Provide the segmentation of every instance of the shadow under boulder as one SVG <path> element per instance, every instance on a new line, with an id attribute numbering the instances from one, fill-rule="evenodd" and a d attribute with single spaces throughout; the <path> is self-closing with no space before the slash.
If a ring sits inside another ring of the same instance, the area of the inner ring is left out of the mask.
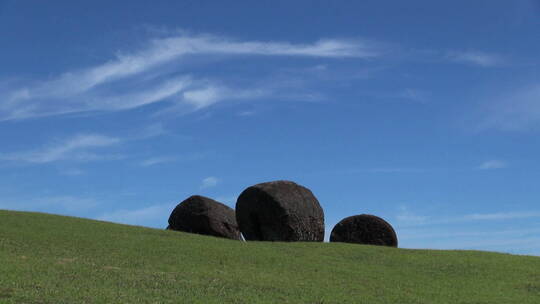
<path id="1" fill-rule="evenodd" d="M 362 214 L 348 217 L 340 221 L 333 229 L 330 236 L 330 242 L 340 242 L 373 245 L 378 245 L 394 247 L 398 247 L 398 241 L 396 233 L 390 224 L 381 218 L 373 215 Z"/>
<path id="2" fill-rule="evenodd" d="M 190 197 L 178 204 L 171 214 L 168 221 L 169 225 L 166 229 L 227 238 L 237 240 L 241 240 L 240 232 L 236 221 L 235 212 L 233 209 L 212 199 L 203 196 L 195 195 Z"/>
<path id="3" fill-rule="evenodd" d="M 324 213 L 317 199 L 309 189 L 290 181 L 274 181 L 259 184 L 249 187 L 240 194 L 236 204 L 236 218 L 243 236 L 246 240 L 269 241 L 324 241 Z"/>

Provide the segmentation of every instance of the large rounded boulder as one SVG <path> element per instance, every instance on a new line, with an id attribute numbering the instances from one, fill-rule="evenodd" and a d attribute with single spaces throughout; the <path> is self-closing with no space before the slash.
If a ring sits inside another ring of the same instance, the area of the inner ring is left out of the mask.
<path id="1" fill-rule="evenodd" d="M 274 181 L 254 185 L 244 190 L 238 198 L 236 205 L 236 218 L 241 232 L 246 240 L 269 241 L 324 241 L 324 213 L 317 199 L 309 189 L 290 181 Z"/>
<path id="2" fill-rule="evenodd" d="M 339 242 L 387 246 L 394 247 L 398 247 L 398 241 L 396 233 L 390 224 L 381 218 L 373 215 L 362 214 L 348 217 L 340 221 L 333 229 L 330 236 L 330 242 Z"/>
<path id="3" fill-rule="evenodd" d="M 195 195 L 190 197 L 178 204 L 171 214 L 168 221 L 169 225 L 166 229 L 220 237 L 238 240 L 241 240 L 240 232 L 236 221 L 235 212 L 233 209 L 212 199 L 203 196 Z"/>

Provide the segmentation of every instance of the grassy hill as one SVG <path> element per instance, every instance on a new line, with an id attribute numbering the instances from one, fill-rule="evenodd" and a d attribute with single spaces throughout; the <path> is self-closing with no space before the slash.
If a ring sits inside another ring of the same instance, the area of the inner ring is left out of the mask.
<path id="1" fill-rule="evenodd" d="M 371 304 L 384 303 L 505 303 L 540 303 L 540 258 L 474 251 L 452 251 L 410 250 L 335 243 L 298 243 L 242 242 L 177 232 L 122 225 L 83 219 L 34 213 L 0 211 L 0 303 L 367 303 Z"/>

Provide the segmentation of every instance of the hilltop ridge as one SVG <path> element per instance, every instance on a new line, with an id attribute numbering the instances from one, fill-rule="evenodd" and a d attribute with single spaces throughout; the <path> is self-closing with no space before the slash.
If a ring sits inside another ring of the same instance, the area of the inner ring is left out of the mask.
<path id="1" fill-rule="evenodd" d="M 415 250 L 337 243 L 320 243 L 244 242 L 186 233 L 110 223 L 85 219 L 46 214 L 0 210 L 0 303 L 368 303 L 372 304 L 383 303 L 538 303 L 540 299 L 540 258 L 488 252 L 470 251 Z"/>

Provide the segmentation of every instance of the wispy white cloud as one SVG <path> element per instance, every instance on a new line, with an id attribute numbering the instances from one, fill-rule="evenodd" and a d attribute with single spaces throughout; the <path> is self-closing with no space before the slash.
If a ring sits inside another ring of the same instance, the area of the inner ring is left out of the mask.
<path id="1" fill-rule="evenodd" d="M 460 227 L 450 231 L 447 229 L 432 229 L 430 226 L 428 229 L 424 228 L 419 229 L 417 228 L 401 230 L 400 239 L 420 239 L 443 238 L 458 238 L 462 239 L 466 237 L 491 237 L 495 236 L 499 237 L 504 236 L 521 237 L 525 236 L 536 235 L 540 233 L 540 228 L 514 229 L 507 229 L 483 231 L 481 230 L 471 230 L 469 226 L 464 228 Z"/>
<path id="2" fill-rule="evenodd" d="M 145 160 L 140 163 L 141 166 L 146 167 L 154 166 L 160 164 L 173 162 L 177 160 L 177 158 L 176 157 L 166 156 L 158 156 L 160 157 L 155 157 L 149 158 Z"/>
<path id="3" fill-rule="evenodd" d="M 482 115 L 481 123 L 477 126 L 479 130 L 496 129 L 507 131 L 522 131 L 534 129 L 540 126 L 540 84 L 530 86 L 513 90 L 504 94 L 499 93 L 497 97 L 487 99 L 484 103 L 484 108 L 479 115 Z"/>
<path id="4" fill-rule="evenodd" d="M 211 176 L 203 179 L 201 184 L 200 189 L 204 189 L 214 187 L 218 184 L 219 180 L 218 178 Z"/>
<path id="5" fill-rule="evenodd" d="M 496 250 L 505 251 L 514 250 L 518 252 L 540 254 L 540 246 L 527 244 L 525 240 L 537 239 L 540 227 L 534 224 L 540 216 L 540 211 L 522 211 L 474 213 L 450 216 L 442 216 L 428 212 L 419 214 L 411 211 L 406 207 L 401 206 L 395 216 L 394 226 L 399 236 L 401 248 L 458 249 Z M 511 224 L 519 221 L 519 225 L 514 228 L 508 228 Z"/>
<path id="6" fill-rule="evenodd" d="M 168 218 L 175 205 L 173 204 L 157 204 L 137 209 L 123 209 L 105 213 L 97 217 L 98 220 L 107 221 L 118 223 L 134 225 L 146 226 L 150 227 L 163 228 L 167 227 Z"/>
<path id="7" fill-rule="evenodd" d="M 492 67 L 499 66 L 505 63 L 502 57 L 498 55 L 477 51 L 454 51 L 446 53 L 446 57 L 449 59 L 456 62 L 474 65 L 482 67 Z"/>
<path id="8" fill-rule="evenodd" d="M 471 214 L 463 216 L 463 220 L 477 221 L 496 220 L 508 220 L 517 219 L 532 218 L 536 218 L 540 217 L 540 212 L 503 212 L 499 213 Z"/>
<path id="9" fill-rule="evenodd" d="M 221 101 L 234 100 L 250 100 L 257 99 L 262 97 L 269 96 L 273 94 L 270 89 L 233 89 L 222 85 L 214 84 L 206 84 L 205 86 L 191 89 L 183 92 L 181 102 L 175 104 L 162 110 L 156 112 L 154 116 L 186 111 L 186 105 L 191 106 L 187 111 L 196 111 L 210 106 Z"/>
<path id="10" fill-rule="evenodd" d="M 100 65 L 67 72 L 51 80 L 39 80 L 8 88 L 3 87 L 0 91 L 0 120 L 20 119 L 61 114 L 96 111 L 114 111 L 127 110 L 162 101 L 183 102 L 197 109 L 201 109 L 222 100 L 223 86 L 218 90 L 215 86 L 201 88 L 205 81 L 186 76 L 167 77 L 168 80 L 160 80 L 169 69 L 161 69 L 164 65 L 171 66 L 182 64 L 184 56 L 191 55 L 268 56 L 290 56 L 338 58 L 354 57 L 359 58 L 371 58 L 379 55 L 379 50 L 371 43 L 359 40 L 320 40 L 313 43 L 299 44 L 275 41 L 242 41 L 209 35 L 192 35 L 183 33 L 176 36 L 151 40 L 145 48 L 134 52 L 120 53 L 114 58 Z M 111 91 L 107 85 L 120 82 L 125 89 Z M 153 81 L 140 83 L 148 73 L 154 73 Z M 228 92 L 227 97 L 240 97 Z"/>
<path id="11" fill-rule="evenodd" d="M 407 88 L 403 90 L 398 94 L 398 97 L 408 100 L 413 101 L 420 103 L 426 103 L 430 97 L 430 93 L 424 90 L 417 89 L 413 88 Z"/>
<path id="12" fill-rule="evenodd" d="M 369 172 L 378 173 L 399 173 L 418 172 L 423 171 L 423 169 L 417 168 L 413 168 L 395 167 L 386 167 L 382 168 L 374 168 L 366 170 Z"/>
<path id="13" fill-rule="evenodd" d="M 227 54 L 252 55 L 281 56 L 301 56 L 324 57 L 336 58 L 343 57 L 356 57 L 367 58 L 379 56 L 380 52 L 374 44 L 359 40 L 327 39 L 319 40 L 313 43 L 305 44 L 294 44 L 287 42 L 241 41 L 228 39 L 210 35 L 203 35 L 201 36 L 183 36 L 164 39 L 156 41 L 156 44 L 163 50 L 158 53 L 165 53 L 175 56 L 193 53 L 198 54 L 204 53 Z"/>
<path id="14" fill-rule="evenodd" d="M 463 249 L 486 250 L 526 254 L 540 255 L 540 246 L 538 246 L 538 234 L 540 230 L 538 226 L 531 226 L 524 228 L 509 229 L 500 227 L 484 226 L 457 226 L 452 229 L 431 227 L 399 229 L 400 247 L 409 248 L 452 249 Z"/>
<path id="15" fill-rule="evenodd" d="M 414 225 L 419 224 L 423 224 L 427 222 L 430 218 L 429 216 L 419 215 L 411 212 L 408 207 L 404 206 L 399 207 L 400 211 L 395 217 L 400 224 L 410 224 Z"/>
<path id="16" fill-rule="evenodd" d="M 51 211 L 81 215 L 80 213 L 91 209 L 99 205 L 98 201 L 92 198 L 81 197 L 68 195 L 61 195 L 57 196 L 46 196 L 38 198 L 32 198 L 22 197 L 15 199 L 4 199 L 0 200 L 0 209 L 16 210 L 21 211 L 46 211 L 51 212 Z"/>
<path id="17" fill-rule="evenodd" d="M 515 254 L 522 254 L 540 256 L 540 246 L 536 245 L 540 242 L 540 237 L 534 236 L 529 237 L 488 237 L 466 240 L 466 241 L 457 239 L 452 242 L 448 242 L 440 249 L 452 249 L 475 250 L 485 250 L 503 252 Z"/>
<path id="18" fill-rule="evenodd" d="M 125 110 L 135 108 L 154 103 L 176 96 L 181 92 L 191 85 L 193 81 L 187 77 L 180 77 L 163 82 L 149 89 L 145 90 L 139 90 L 132 92 L 110 96 L 96 98 L 91 101 L 91 105 L 87 106 L 86 110 L 105 111 Z"/>
<path id="19" fill-rule="evenodd" d="M 540 218 L 540 211 L 506 212 L 484 213 L 476 213 L 460 215 L 456 215 L 451 217 L 444 217 L 432 215 L 420 215 L 412 212 L 407 209 L 402 207 L 399 212 L 395 215 L 397 222 L 401 227 L 428 226 L 444 225 L 449 224 L 469 222 L 500 221 L 506 221 L 520 219 L 525 219 Z"/>
<path id="20" fill-rule="evenodd" d="M 483 162 L 479 167 L 478 165 L 478 169 L 483 170 L 500 169 L 505 168 L 508 166 L 506 162 L 501 160 L 490 160 Z"/>
<path id="21" fill-rule="evenodd" d="M 47 163 L 64 160 L 86 161 L 115 158 L 119 156 L 109 155 L 106 156 L 93 153 L 91 151 L 98 148 L 108 147 L 119 143 L 120 139 L 97 134 L 81 134 L 71 138 L 43 148 L 38 150 L 26 152 L 21 152 L 6 154 L 0 154 L 0 160 L 7 161 L 25 162 L 32 163 Z"/>
<path id="22" fill-rule="evenodd" d="M 159 122 L 155 123 L 153 123 L 146 126 L 138 130 L 136 135 L 129 137 L 130 140 L 143 140 L 160 136 L 167 134 L 168 132 L 163 123 Z"/>
<path id="23" fill-rule="evenodd" d="M 188 103 L 193 105 L 197 109 L 203 108 L 213 104 L 217 102 L 220 97 L 219 90 L 214 87 L 206 87 L 208 88 L 187 91 L 183 93 L 184 100 Z"/>
<path id="24" fill-rule="evenodd" d="M 249 116 L 253 116 L 256 112 L 252 110 L 248 110 L 244 111 L 241 111 L 237 113 L 238 116 L 242 116 L 244 117 Z"/>

